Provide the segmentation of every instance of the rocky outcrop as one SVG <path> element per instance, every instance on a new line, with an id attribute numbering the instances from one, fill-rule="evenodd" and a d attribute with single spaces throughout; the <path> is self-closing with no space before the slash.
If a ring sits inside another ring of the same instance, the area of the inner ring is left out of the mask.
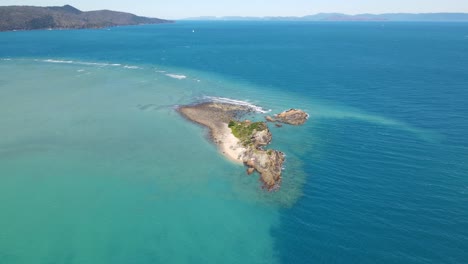
<path id="1" fill-rule="evenodd" d="M 282 171 L 283 165 L 285 159 L 285 155 L 281 152 L 276 150 L 268 150 L 249 148 L 245 153 L 243 157 L 244 163 L 249 168 L 248 170 L 250 173 L 253 169 L 259 173 L 261 177 L 263 184 L 263 188 L 270 190 L 275 190 L 279 189 L 281 182 Z"/>
<path id="2" fill-rule="evenodd" d="M 235 135 L 238 134 L 239 127 L 245 128 L 241 131 L 250 131 L 251 134 L 247 137 L 249 144 L 246 145 L 246 149 L 242 155 L 242 160 L 248 168 L 247 173 L 249 175 L 256 171 L 260 174 L 261 179 L 263 183 L 263 188 L 270 190 L 276 190 L 280 187 L 283 165 L 285 158 L 284 154 L 280 151 L 268 149 L 268 150 L 263 148 L 272 142 L 272 135 L 268 127 L 265 122 L 261 122 L 253 123 L 247 120 L 242 122 L 237 122 L 235 126 L 231 126 Z M 253 126 L 257 127 L 255 129 L 247 130 Z"/>
<path id="3" fill-rule="evenodd" d="M 265 119 L 269 122 L 279 122 L 292 125 L 300 125 L 304 124 L 307 120 L 309 116 L 307 113 L 302 110 L 296 109 L 290 109 L 288 110 L 283 112 L 274 116 L 275 117 L 266 116 Z"/>
<path id="4" fill-rule="evenodd" d="M 265 116 L 265 119 L 269 122 L 275 122 L 275 119 L 270 116 Z"/>
<path id="5" fill-rule="evenodd" d="M 259 131 L 254 131 L 253 135 L 252 136 L 252 141 L 253 143 L 255 148 L 257 148 L 265 146 L 269 144 L 271 144 L 270 143 L 272 139 L 272 135 L 268 127 L 266 129 Z"/>
<path id="6" fill-rule="evenodd" d="M 275 190 L 279 188 L 281 182 L 282 170 L 285 155 L 281 152 L 276 150 L 268 150 L 264 149 L 272 140 L 272 134 L 265 122 L 253 122 L 249 120 L 239 121 L 240 118 L 251 111 L 249 107 L 225 103 L 206 102 L 195 105 L 185 106 L 178 107 L 178 110 L 183 116 L 192 121 L 210 128 L 211 138 L 220 148 L 221 152 L 233 161 L 245 164 L 247 167 L 247 174 L 259 173 L 265 189 L 270 190 Z"/>

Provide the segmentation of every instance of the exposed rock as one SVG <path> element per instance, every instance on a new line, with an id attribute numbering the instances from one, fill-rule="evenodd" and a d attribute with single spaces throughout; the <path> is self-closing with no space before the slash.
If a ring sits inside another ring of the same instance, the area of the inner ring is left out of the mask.
<path id="1" fill-rule="evenodd" d="M 252 136 L 252 142 L 256 148 L 257 148 L 268 145 L 271 141 L 272 139 L 272 135 L 269 129 L 267 127 L 266 129 L 259 131 L 254 131 L 253 135 Z"/>
<path id="2" fill-rule="evenodd" d="M 284 155 L 282 152 L 275 150 L 266 150 L 248 149 L 245 153 L 243 158 L 246 165 L 254 169 L 260 173 L 262 181 L 264 184 L 264 188 L 270 190 L 275 190 L 279 188 L 281 181 L 281 177 L 284 160 L 285 160 Z"/>
<path id="3" fill-rule="evenodd" d="M 301 110 L 295 109 L 290 109 L 288 110 L 283 112 L 279 114 L 275 115 L 275 121 L 293 125 L 301 125 L 305 123 L 309 116 L 307 113 Z"/>
<path id="4" fill-rule="evenodd" d="M 270 116 L 265 116 L 265 119 L 269 122 L 275 122 L 275 119 Z"/>
<path id="5" fill-rule="evenodd" d="M 177 109 L 183 116 L 192 121 L 197 123 L 208 127 L 212 130 L 215 130 L 219 128 L 223 126 L 223 123 L 227 123 L 241 115 L 248 113 L 250 109 L 246 106 L 230 104 L 222 103 L 207 102 L 194 105 L 182 106 Z M 217 131 L 210 131 L 215 132 Z"/>
<path id="6" fill-rule="evenodd" d="M 254 173 L 255 171 L 256 170 L 252 167 L 249 167 L 247 170 L 247 174 L 250 175 Z"/>
<path id="7" fill-rule="evenodd" d="M 255 163 L 253 158 L 249 159 L 248 158 L 246 162 L 245 160 L 245 164 L 250 167 L 254 167 Z"/>
<path id="8" fill-rule="evenodd" d="M 278 123 L 276 123 L 275 126 L 279 128 L 283 126 L 282 125 Z"/>

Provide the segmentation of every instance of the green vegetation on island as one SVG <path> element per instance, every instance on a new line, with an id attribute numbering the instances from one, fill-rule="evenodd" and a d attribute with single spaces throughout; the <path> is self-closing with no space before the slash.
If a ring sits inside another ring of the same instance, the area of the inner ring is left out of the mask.
<path id="1" fill-rule="evenodd" d="M 267 125 L 263 122 L 252 122 L 247 120 L 242 122 L 238 121 L 231 120 L 228 125 L 228 126 L 231 130 L 233 135 L 240 140 L 243 145 L 248 145 L 252 144 L 252 138 L 255 132 L 257 132 L 262 131 L 267 129 Z"/>

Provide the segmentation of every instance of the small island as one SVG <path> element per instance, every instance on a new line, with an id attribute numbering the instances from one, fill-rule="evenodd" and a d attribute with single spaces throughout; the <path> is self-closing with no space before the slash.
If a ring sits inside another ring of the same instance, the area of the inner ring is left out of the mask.
<path id="1" fill-rule="evenodd" d="M 269 122 L 275 122 L 288 124 L 297 126 L 305 123 L 309 117 L 309 115 L 303 111 L 298 109 L 290 109 L 278 114 L 274 115 L 273 117 L 269 116 L 266 116 L 265 119 Z M 278 124 L 276 125 L 279 127 L 282 125 Z"/>
<path id="2" fill-rule="evenodd" d="M 26 6 L 0 6 L 0 31 L 25 30 L 52 29 L 78 29 L 99 28 L 131 25 L 150 24 L 171 23 L 172 21 L 155 18 L 151 18 L 138 16 L 128 13 L 107 10 L 91 11 L 85 12 L 69 5 L 63 6 L 46 7 Z"/>
<path id="3" fill-rule="evenodd" d="M 272 134 L 266 122 L 255 122 L 248 120 L 241 120 L 242 117 L 254 110 L 250 106 L 244 105 L 214 102 L 206 102 L 198 104 L 185 106 L 181 106 L 177 109 L 180 114 L 189 120 L 209 128 L 212 141 L 217 144 L 221 152 L 229 159 L 237 163 L 247 165 L 247 172 L 249 175 L 255 172 L 259 173 L 265 189 L 270 191 L 279 189 L 281 182 L 282 170 L 285 159 L 285 155 L 280 151 L 266 148 L 270 143 L 272 139 Z"/>

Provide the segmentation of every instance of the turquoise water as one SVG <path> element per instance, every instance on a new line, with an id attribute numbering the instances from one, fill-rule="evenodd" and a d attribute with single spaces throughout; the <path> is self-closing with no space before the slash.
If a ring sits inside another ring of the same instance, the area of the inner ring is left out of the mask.
<path id="1" fill-rule="evenodd" d="M 468 259 L 468 181 L 467 177 L 468 139 L 467 100 L 468 96 L 468 26 L 463 23 L 401 23 L 182 22 L 171 25 L 125 27 L 100 30 L 4 32 L 0 36 L 0 263 L 465 263 Z M 303 127 L 271 128 L 275 137 L 271 146 L 287 153 L 282 189 L 275 193 L 262 192 L 257 176 L 246 176 L 243 168 L 223 158 L 206 137 L 206 130 L 183 119 L 174 110 L 174 106 L 198 101 L 206 96 L 216 96 L 248 101 L 274 113 L 292 107 L 304 108 L 312 117 Z"/>

